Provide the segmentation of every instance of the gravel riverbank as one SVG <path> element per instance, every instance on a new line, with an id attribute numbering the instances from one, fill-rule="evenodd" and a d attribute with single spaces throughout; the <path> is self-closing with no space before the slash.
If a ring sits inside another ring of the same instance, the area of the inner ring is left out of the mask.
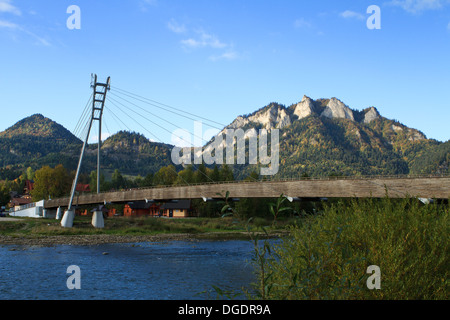
<path id="1" fill-rule="evenodd" d="M 249 235 L 245 232 L 235 232 L 231 233 L 212 233 L 190 234 L 184 234 L 176 233 L 172 234 L 138 235 L 125 236 L 119 235 L 106 235 L 102 234 L 96 235 L 61 235 L 53 236 L 31 237 L 23 237 L 0 235 L 0 245 L 19 245 L 42 246 L 65 245 L 94 245 L 110 243 L 129 243 L 150 242 L 173 241 L 175 240 L 182 241 L 215 240 L 250 240 Z M 276 237 L 281 235 L 271 235 L 271 237 Z"/>

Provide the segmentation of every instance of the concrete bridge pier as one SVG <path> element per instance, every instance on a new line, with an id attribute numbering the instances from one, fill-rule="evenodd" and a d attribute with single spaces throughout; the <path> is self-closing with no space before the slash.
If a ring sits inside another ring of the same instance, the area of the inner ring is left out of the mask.
<path id="1" fill-rule="evenodd" d="M 62 219 L 62 211 L 60 207 L 59 206 L 56 212 L 56 219 L 58 220 Z"/>
<path id="2" fill-rule="evenodd" d="M 75 211 L 73 210 L 66 210 L 64 214 L 61 221 L 61 226 L 65 228 L 72 228 L 73 226 L 73 222 L 75 215 Z"/>
<path id="3" fill-rule="evenodd" d="M 92 218 L 92 225 L 96 228 L 104 228 L 104 221 L 103 212 L 101 211 L 94 211 Z"/>

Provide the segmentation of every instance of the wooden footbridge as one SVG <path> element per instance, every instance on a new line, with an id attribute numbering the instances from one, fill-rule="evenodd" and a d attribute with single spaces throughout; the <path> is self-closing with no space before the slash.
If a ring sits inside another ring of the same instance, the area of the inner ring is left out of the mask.
<path id="1" fill-rule="evenodd" d="M 401 198 L 410 197 L 440 199 L 450 199 L 450 176 L 406 176 L 384 177 L 371 176 L 373 177 L 349 177 L 314 179 L 309 178 L 305 179 L 295 180 L 222 182 L 218 183 L 194 184 L 179 186 L 169 186 L 111 192 L 96 194 L 87 194 L 76 196 L 73 200 L 73 205 L 93 205 L 107 203 L 123 203 L 148 200 L 159 201 L 166 201 L 178 199 L 216 199 L 221 198 L 218 194 L 224 195 L 228 191 L 231 198 L 276 198 L 282 194 L 291 198 L 367 198 L 371 197 L 381 198 L 387 195 L 392 198 Z M 60 207 L 68 207 L 69 197 L 63 198 L 45 201 L 44 208 L 53 209 Z"/>

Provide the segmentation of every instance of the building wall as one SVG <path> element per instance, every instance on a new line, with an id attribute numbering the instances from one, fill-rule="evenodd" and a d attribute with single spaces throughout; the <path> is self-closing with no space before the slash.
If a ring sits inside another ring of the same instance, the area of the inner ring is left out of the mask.
<path id="1" fill-rule="evenodd" d="M 146 209 L 134 209 L 129 206 L 130 205 L 125 205 L 124 210 L 124 216 L 128 217 L 141 216 L 158 216 L 159 214 L 159 206 L 151 206 L 150 208 Z"/>
<path id="2" fill-rule="evenodd" d="M 170 217 L 170 210 L 172 210 L 173 216 L 171 217 L 176 218 L 181 218 L 188 217 L 188 210 L 186 209 L 164 209 L 163 216 L 168 217 Z"/>
<path id="3" fill-rule="evenodd" d="M 39 218 L 43 218 L 44 201 L 43 200 L 33 204 L 31 204 L 27 206 L 16 207 L 14 212 L 10 212 L 9 215 L 11 216 L 24 217 Z"/>
<path id="4" fill-rule="evenodd" d="M 174 209 L 173 212 L 173 217 L 176 218 L 181 218 L 188 217 L 188 210 L 184 209 Z"/>

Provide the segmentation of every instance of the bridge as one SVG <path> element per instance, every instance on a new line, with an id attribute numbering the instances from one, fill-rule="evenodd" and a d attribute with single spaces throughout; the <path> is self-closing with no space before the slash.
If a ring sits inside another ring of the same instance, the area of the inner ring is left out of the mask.
<path id="1" fill-rule="evenodd" d="M 298 180 L 256 181 L 223 182 L 215 183 L 195 184 L 176 186 L 167 186 L 92 194 L 86 194 L 76 197 L 73 201 L 75 206 L 109 203 L 123 203 L 148 200 L 161 201 L 188 199 L 218 199 L 228 191 L 231 198 L 277 198 L 282 194 L 290 199 L 313 198 L 382 198 L 387 195 L 392 198 L 416 197 L 421 198 L 450 199 L 450 176 L 409 176 L 381 177 L 348 177 L 315 179 L 311 178 Z M 45 201 L 44 208 L 49 209 L 55 209 L 59 207 L 67 207 L 70 198 L 61 198 Z"/>

